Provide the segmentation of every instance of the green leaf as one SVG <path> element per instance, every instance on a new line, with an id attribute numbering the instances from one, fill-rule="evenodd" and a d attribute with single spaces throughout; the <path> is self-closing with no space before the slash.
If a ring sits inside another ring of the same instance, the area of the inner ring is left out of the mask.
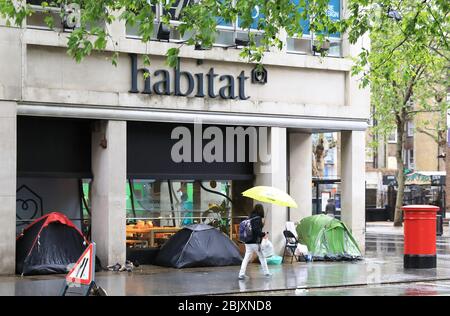
<path id="1" fill-rule="evenodd" d="M 166 64 L 171 67 L 176 67 L 178 64 L 178 58 L 180 50 L 179 48 L 171 48 L 167 50 L 166 57 Z"/>

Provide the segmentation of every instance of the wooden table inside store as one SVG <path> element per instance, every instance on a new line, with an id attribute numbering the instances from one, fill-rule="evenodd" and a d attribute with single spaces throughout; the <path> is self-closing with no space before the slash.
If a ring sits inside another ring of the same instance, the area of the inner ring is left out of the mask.
<path id="1" fill-rule="evenodd" d="M 156 234 L 159 233 L 169 234 L 173 234 L 177 232 L 183 228 L 179 227 L 147 227 L 149 226 L 138 227 L 135 225 L 127 225 L 126 231 L 127 235 L 131 234 L 140 238 L 148 241 L 149 247 L 156 247 L 155 238 Z M 131 244 L 135 242 L 131 239 L 127 239 L 127 244 Z"/>

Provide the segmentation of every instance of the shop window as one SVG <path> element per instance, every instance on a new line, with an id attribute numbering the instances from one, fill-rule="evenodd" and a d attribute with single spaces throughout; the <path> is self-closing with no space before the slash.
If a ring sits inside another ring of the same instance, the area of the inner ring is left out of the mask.
<path id="1" fill-rule="evenodd" d="M 127 246 L 132 247 L 159 247 L 181 228 L 188 225 L 202 223 L 210 225 L 220 230 L 230 237 L 232 220 L 231 186 L 233 181 L 198 181 L 188 180 L 184 181 L 176 180 L 130 179 L 127 185 L 126 213 L 127 219 Z"/>
<path id="2" fill-rule="evenodd" d="M 253 206 L 253 200 L 243 197 L 240 193 L 254 186 L 253 181 L 243 180 L 204 181 L 182 180 L 175 181 L 146 179 L 128 179 L 126 185 L 127 246 L 131 248 L 158 247 L 165 243 L 169 238 L 183 227 L 188 225 L 202 223 L 215 227 L 234 240 L 238 240 L 238 230 L 234 227 L 249 215 Z M 82 231 L 90 239 L 91 233 L 91 210 L 92 178 L 80 179 L 80 201 L 82 212 Z"/>

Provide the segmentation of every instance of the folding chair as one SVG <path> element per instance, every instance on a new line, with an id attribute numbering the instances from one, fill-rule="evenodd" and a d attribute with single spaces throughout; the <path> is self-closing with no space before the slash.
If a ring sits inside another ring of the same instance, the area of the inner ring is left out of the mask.
<path id="1" fill-rule="evenodd" d="M 282 259 L 282 263 L 284 262 L 284 258 L 286 253 L 286 249 L 290 251 L 292 255 L 291 259 L 291 263 L 293 262 L 294 256 L 298 262 L 299 261 L 298 257 L 295 254 L 295 250 L 297 249 L 298 241 L 294 234 L 290 231 L 289 230 L 285 230 L 284 229 L 283 234 L 285 238 L 285 246 Z"/>

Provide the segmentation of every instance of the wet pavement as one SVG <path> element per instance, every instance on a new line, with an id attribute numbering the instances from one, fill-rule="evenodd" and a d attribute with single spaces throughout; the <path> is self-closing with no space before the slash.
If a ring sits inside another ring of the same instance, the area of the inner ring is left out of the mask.
<path id="1" fill-rule="evenodd" d="M 430 282 L 412 282 L 393 284 L 383 284 L 346 287 L 324 288 L 302 289 L 275 291 L 268 291 L 247 293 L 233 294 L 231 295 L 248 296 L 246 295 L 271 296 L 438 296 L 450 296 L 450 281 L 434 281 Z"/>
<path id="2" fill-rule="evenodd" d="M 357 262 L 324 262 L 298 263 L 268 266 L 273 274 L 270 278 L 263 277 L 258 264 L 250 265 L 247 272 L 250 278 L 241 282 L 237 278 L 239 266 L 209 268 L 175 269 L 152 266 L 141 266 L 131 273 L 123 272 L 101 272 L 96 274 L 96 282 L 106 290 L 109 295 L 225 295 L 339 295 L 450 295 L 450 240 L 447 226 L 443 236 L 437 238 L 438 263 L 436 269 L 418 270 L 403 270 L 403 230 L 384 224 L 371 224 L 367 226 L 365 259 Z M 12 276 L 0 278 L 0 295 L 59 295 L 64 283 L 62 275 L 34 276 L 26 277 Z"/>

